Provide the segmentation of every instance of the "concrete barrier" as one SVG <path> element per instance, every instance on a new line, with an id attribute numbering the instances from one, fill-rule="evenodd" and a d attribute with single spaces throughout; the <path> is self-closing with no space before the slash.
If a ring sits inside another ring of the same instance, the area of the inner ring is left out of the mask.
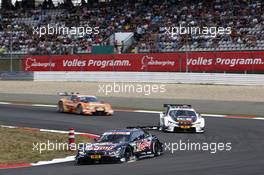
<path id="1" fill-rule="evenodd" d="M 0 72 L 0 80 L 33 80 L 34 74 L 33 72 Z"/>
<path id="2" fill-rule="evenodd" d="M 162 72 L 34 72 L 34 81 L 74 81 L 97 82 L 135 82 L 158 83 L 175 83 L 198 84 L 210 84 L 233 85 L 264 85 L 264 75 L 260 74 L 240 74 L 208 73 L 176 73 L 170 72 L 166 73 Z"/>

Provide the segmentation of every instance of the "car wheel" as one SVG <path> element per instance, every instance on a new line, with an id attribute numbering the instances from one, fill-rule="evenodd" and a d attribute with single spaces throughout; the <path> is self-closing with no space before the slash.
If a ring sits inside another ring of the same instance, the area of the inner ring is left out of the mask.
<path id="1" fill-rule="evenodd" d="M 82 163 L 80 160 L 77 160 L 75 164 L 75 165 L 79 166 L 83 164 Z"/>
<path id="2" fill-rule="evenodd" d="M 202 127 L 200 132 L 196 132 L 196 133 L 201 134 L 205 133 L 204 127 L 203 129 Z"/>
<path id="3" fill-rule="evenodd" d="M 158 156 L 161 155 L 162 151 L 161 145 L 159 141 L 157 141 L 153 143 L 152 147 L 152 151 L 154 155 L 154 156 Z"/>
<path id="4" fill-rule="evenodd" d="M 119 160 L 124 163 L 124 162 L 128 162 L 128 161 L 132 160 L 133 156 L 133 153 L 131 148 L 129 147 L 127 148 L 126 149 L 124 155 L 124 157 Z"/>
<path id="5" fill-rule="evenodd" d="M 78 105 L 76 112 L 78 114 L 83 114 L 83 107 L 80 105 Z"/>
<path id="6" fill-rule="evenodd" d="M 161 131 L 165 131 L 164 127 L 162 125 L 161 127 L 160 121 L 158 125 L 160 127 L 158 128 L 160 132 Z"/>
<path id="7" fill-rule="evenodd" d="M 64 112 L 64 109 L 63 102 L 59 102 L 58 107 L 58 111 L 62 113 Z"/>

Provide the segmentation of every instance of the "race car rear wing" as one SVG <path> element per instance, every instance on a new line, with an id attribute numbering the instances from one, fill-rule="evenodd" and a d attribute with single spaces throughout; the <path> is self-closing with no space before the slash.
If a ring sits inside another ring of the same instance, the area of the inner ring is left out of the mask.
<path id="1" fill-rule="evenodd" d="M 163 107 L 175 107 L 188 108 L 192 108 L 192 106 L 188 104 L 164 104 Z"/>
<path id="2" fill-rule="evenodd" d="M 80 94 L 77 92 L 78 93 L 70 92 L 72 93 L 64 92 L 58 92 L 57 94 L 60 96 L 70 96 L 68 95 Z"/>

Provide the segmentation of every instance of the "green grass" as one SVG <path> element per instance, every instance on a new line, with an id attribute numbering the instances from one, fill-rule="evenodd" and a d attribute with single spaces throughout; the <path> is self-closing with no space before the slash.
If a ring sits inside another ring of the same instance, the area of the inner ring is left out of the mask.
<path id="1" fill-rule="evenodd" d="M 40 143 L 47 143 L 48 141 L 54 143 L 68 143 L 68 134 L 51 133 L 47 132 L 34 131 L 21 128 L 0 128 L 0 136 L 1 140 L 0 145 L 0 164 L 24 163 L 35 163 L 39 161 L 51 160 L 55 158 L 63 158 L 67 156 L 75 155 L 75 151 L 68 151 L 66 146 L 64 151 L 62 146 L 60 150 L 54 150 L 50 151 L 48 150 L 40 152 L 40 151 L 34 148 L 33 144 Z M 79 136 L 75 136 L 76 143 L 84 143 L 91 142 L 94 140 Z"/>

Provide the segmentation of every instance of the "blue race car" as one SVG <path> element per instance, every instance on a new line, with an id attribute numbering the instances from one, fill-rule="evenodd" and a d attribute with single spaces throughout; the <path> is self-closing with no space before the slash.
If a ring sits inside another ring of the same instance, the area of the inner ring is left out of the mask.
<path id="1" fill-rule="evenodd" d="M 141 158 L 158 156 L 163 153 L 163 145 L 156 136 L 150 134 L 143 130 L 138 128 L 133 129 L 111 130 L 106 132 L 102 134 L 100 138 L 96 140 L 96 142 L 84 145 L 79 147 L 76 157 L 77 166 L 78 165 L 89 163 L 96 163 L 117 162 L 121 162 L 119 163 L 131 161 Z"/>

